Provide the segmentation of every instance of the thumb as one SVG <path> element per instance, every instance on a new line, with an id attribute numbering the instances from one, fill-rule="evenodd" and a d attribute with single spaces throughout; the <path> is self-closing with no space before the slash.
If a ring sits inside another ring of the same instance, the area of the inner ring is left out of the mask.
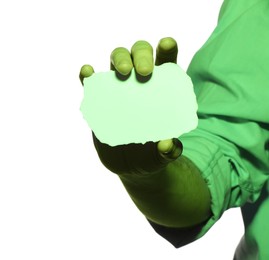
<path id="1" fill-rule="evenodd" d="M 82 84 L 83 85 L 84 85 L 83 82 L 84 78 L 89 77 L 94 73 L 94 70 L 92 66 L 90 65 L 83 65 L 81 68 L 79 76 L 80 80 Z"/>
<path id="2" fill-rule="evenodd" d="M 172 161 L 176 159 L 181 155 L 183 150 L 183 146 L 182 144 L 177 138 L 173 138 L 173 139 L 162 140 L 158 142 L 157 147 L 157 149 L 161 157 L 162 157 L 167 161 Z"/>

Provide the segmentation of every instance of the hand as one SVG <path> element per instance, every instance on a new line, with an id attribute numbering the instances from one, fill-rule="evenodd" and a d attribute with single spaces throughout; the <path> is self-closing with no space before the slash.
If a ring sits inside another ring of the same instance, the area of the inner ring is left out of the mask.
<path id="1" fill-rule="evenodd" d="M 156 172 L 162 169 L 170 162 L 175 160 L 181 155 L 183 147 L 180 141 L 176 138 L 166 140 L 162 140 L 158 142 L 148 142 L 144 144 L 134 144 L 120 145 L 112 147 L 99 141 L 92 132 L 94 144 L 100 159 L 106 168 L 117 174 L 143 174 Z M 111 69 L 114 70 L 118 77 L 123 80 L 127 79 L 132 69 L 135 69 L 137 77 L 140 81 L 145 81 L 149 80 L 154 68 L 153 49 L 151 45 L 145 41 L 137 41 L 131 49 L 131 53 L 125 48 L 121 47 L 114 50 L 111 55 Z M 155 65 L 160 65 L 166 62 L 171 62 L 176 63 L 178 50 L 176 41 L 171 38 L 164 38 L 160 40 L 157 48 Z M 84 78 L 91 76 L 94 72 L 93 68 L 89 65 L 84 65 L 81 69 L 79 77 L 82 83 Z"/>

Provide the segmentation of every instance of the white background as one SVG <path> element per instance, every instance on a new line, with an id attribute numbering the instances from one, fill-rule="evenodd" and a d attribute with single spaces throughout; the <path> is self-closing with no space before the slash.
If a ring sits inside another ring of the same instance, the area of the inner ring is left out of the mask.
<path id="1" fill-rule="evenodd" d="M 193 55 L 202 45 L 215 27 L 220 6 L 222 1 L 196 0 L 175 1 L 169 0 L 157 2 L 120 0 L 112 1 L 105 0 L 91 1 L 26 1 L 3 1 L 0 5 L 0 24 L 1 30 L 0 53 L 0 175 L 0 259 L 129 259 L 165 259 L 169 260 L 180 259 L 214 259 L 223 260 L 232 259 L 234 250 L 243 232 L 243 228 L 239 209 L 228 210 L 207 235 L 198 241 L 180 249 L 175 249 L 165 240 L 156 234 L 130 200 L 118 178 L 102 166 L 93 147 L 90 131 L 79 110 L 83 95 L 83 91 L 78 78 L 80 67 L 87 62 L 93 65 L 96 72 L 109 70 L 109 55 L 115 47 L 124 46 L 128 48 L 137 40 L 142 39 L 147 40 L 155 47 L 159 39 L 166 36 L 172 36 L 179 42 L 179 64 L 186 69 Z"/>

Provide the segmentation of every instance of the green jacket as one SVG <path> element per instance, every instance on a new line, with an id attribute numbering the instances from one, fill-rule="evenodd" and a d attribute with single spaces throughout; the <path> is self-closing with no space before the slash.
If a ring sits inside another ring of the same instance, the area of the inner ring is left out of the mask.
<path id="1" fill-rule="evenodd" d="M 179 137 L 183 144 L 184 149 L 183 154 L 195 163 L 200 170 L 209 187 L 212 201 L 211 206 L 213 215 L 210 220 L 198 226 L 184 230 L 167 228 L 151 223 L 155 230 L 178 248 L 203 236 L 218 220 L 225 210 L 234 207 L 241 207 L 246 231 L 235 254 L 236 259 L 269 259 L 268 239 L 269 235 L 269 198 L 268 194 L 269 188 L 268 180 L 269 168 L 269 0 L 225 0 L 221 8 L 217 27 L 207 41 L 195 55 L 187 72 L 192 79 L 198 103 L 199 124 L 197 129 L 189 133 Z"/>

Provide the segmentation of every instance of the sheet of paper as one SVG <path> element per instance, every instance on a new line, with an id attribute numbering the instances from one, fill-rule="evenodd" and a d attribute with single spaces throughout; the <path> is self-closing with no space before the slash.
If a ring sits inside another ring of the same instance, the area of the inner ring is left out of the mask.
<path id="1" fill-rule="evenodd" d="M 88 78 L 84 78 L 84 97 L 80 109 L 89 126 L 101 142 L 114 146 L 123 144 L 134 143 L 145 143 L 149 141 L 157 141 L 177 137 L 196 128 L 198 123 L 197 113 L 197 104 L 191 80 L 188 76 L 178 65 L 171 63 L 166 63 L 160 66 L 155 66 L 151 79 L 145 83 L 139 82 L 136 78 L 134 69 L 129 78 L 124 81 L 118 79 L 113 71 L 97 73 Z"/>

